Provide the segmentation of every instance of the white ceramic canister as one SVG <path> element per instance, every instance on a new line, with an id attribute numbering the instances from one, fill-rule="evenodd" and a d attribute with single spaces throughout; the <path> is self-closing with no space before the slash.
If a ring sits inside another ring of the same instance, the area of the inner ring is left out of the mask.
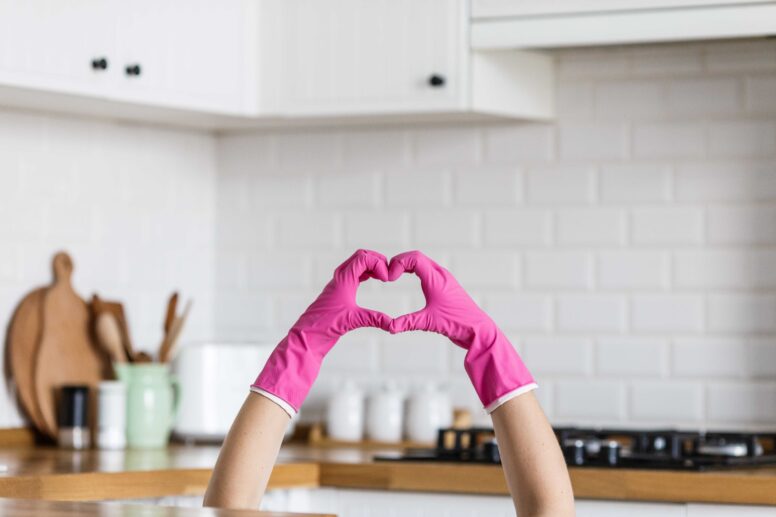
<path id="1" fill-rule="evenodd" d="M 451 427 L 453 414 L 452 405 L 448 394 L 438 390 L 433 383 L 427 382 L 411 394 L 407 404 L 405 434 L 406 438 L 412 441 L 431 444 L 436 443 L 439 429 Z"/>
<path id="2" fill-rule="evenodd" d="M 326 423 L 328 437 L 335 440 L 348 441 L 359 441 L 363 440 L 364 422 L 364 395 L 353 381 L 346 381 L 331 397 L 328 402 Z"/>
<path id="3" fill-rule="evenodd" d="M 127 394 L 126 385 L 119 381 L 103 381 L 98 384 L 96 446 L 101 449 L 122 449 L 126 447 L 126 411 Z"/>
<path id="4" fill-rule="evenodd" d="M 400 442 L 402 438 L 404 413 L 402 393 L 396 388 L 395 384 L 389 382 L 384 384 L 381 389 L 373 393 L 368 399 L 366 421 L 366 433 L 368 438 L 375 441 L 394 443 Z"/>

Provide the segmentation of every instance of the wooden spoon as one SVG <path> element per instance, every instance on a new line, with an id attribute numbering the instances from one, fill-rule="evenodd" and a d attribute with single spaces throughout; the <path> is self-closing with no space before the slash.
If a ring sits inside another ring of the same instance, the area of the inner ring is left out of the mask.
<path id="1" fill-rule="evenodd" d="M 127 357 L 125 351 L 122 341 L 122 334 L 118 323 L 113 315 L 108 312 L 103 312 L 97 316 L 97 320 L 95 326 L 95 331 L 99 342 L 102 347 L 108 354 L 114 363 L 123 363 L 127 361 Z"/>
<path id="2" fill-rule="evenodd" d="M 166 343 L 168 346 L 160 352 L 159 362 L 170 362 L 174 358 L 177 351 L 176 348 L 181 332 L 190 312 L 193 303 L 190 299 L 187 303 L 181 316 L 176 318 L 171 328 L 169 338 Z"/>

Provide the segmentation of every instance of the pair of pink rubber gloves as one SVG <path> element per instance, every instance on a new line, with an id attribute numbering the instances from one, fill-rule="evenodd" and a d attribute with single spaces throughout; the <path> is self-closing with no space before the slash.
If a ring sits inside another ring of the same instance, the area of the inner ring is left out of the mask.
<path id="1" fill-rule="evenodd" d="M 508 400 L 536 387 L 536 383 L 512 345 L 493 321 L 477 305 L 448 271 L 420 252 L 410 251 L 393 257 L 389 263 L 384 255 L 368 250 L 359 250 L 335 270 L 334 276 L 319 296 L 306 310 L 275 349 L 251 389 L 271 399 L 293 416 L 300 408 L 318 374 L 324 357 L 344 333 L 360 327 L 378 327 L 393 334 L 413 330 L 436 332 L 448 337 L 453 343 L 467 350 L 465 368 L 485 409 L 490 412 Z M 360 283 L 372 277 L 385 282 L 395 280 L 406 272 L 419 276 L 427 305 L 421 310 L 394 319 L 381 312 L 360 307 L 355 303 L 356 292 Z"/>

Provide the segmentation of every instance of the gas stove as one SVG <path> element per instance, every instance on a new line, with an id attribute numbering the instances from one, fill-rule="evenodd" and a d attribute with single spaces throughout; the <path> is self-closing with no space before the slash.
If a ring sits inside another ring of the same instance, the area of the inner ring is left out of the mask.
<path id="1" fill-rule="evenodd" d="M 776 465 L 776 433 L 696 432 L 669 430 L 600 429 L 589 428 L 560 427 L 554 429 L 568 465 L 576 467 L 682 470 L 700 471 L 719 469 L 748 468 L 766 465 Z M 436 447 L 425 449 L 408 449 L 399 455 L 380 455 L 374 459 L 382 461 L 428 461 L 499 464 L 500 456 L 497 442 L 493 430 L 488 428 L 473 428 L 469 429 L 440 429 Z"/>

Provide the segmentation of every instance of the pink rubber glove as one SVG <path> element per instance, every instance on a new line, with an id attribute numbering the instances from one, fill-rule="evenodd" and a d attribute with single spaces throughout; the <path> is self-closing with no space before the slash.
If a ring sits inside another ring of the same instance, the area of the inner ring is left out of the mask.
<path id="1" fill-rule="evenodd" d="M 390 323 L 389 332 L 395 333 L 413 330 L 429 331 L 445 335 L 457 345 L 467 350 L 464 363 L 465 368 L 484 407 L 489 413 L 508 400 L 537 387 L 534 379 L 507 338 L 490 318 L 471 298 L 458 283 L 451 273 L 420 252 L 412 251 L 392 257 L 389 266 L 389 280 L 393 281 L 406 272 L 413 272 L 419 277 L 426 300 L 426 305 L 422 310 L 396 318 Z"/>
<path id="2" fill-rule="evenodd" d="M 358 250 L 335 270 L 333 278 L 318 297 L 305 311 L 274 350 L 262 371 L 250 389 L 265 396 L 277 403 L 292 416 L 298 411 L 317 376 L 324 357 L 344 334 L 351 330 L 362 327 L 379 327 L 387 331 L 392 318 L 380 312 L 359 307 L 354 299 L 360 282 L 372 278 L 387 282 L 387 260 L 382 254 L 366 250 Z"/>

